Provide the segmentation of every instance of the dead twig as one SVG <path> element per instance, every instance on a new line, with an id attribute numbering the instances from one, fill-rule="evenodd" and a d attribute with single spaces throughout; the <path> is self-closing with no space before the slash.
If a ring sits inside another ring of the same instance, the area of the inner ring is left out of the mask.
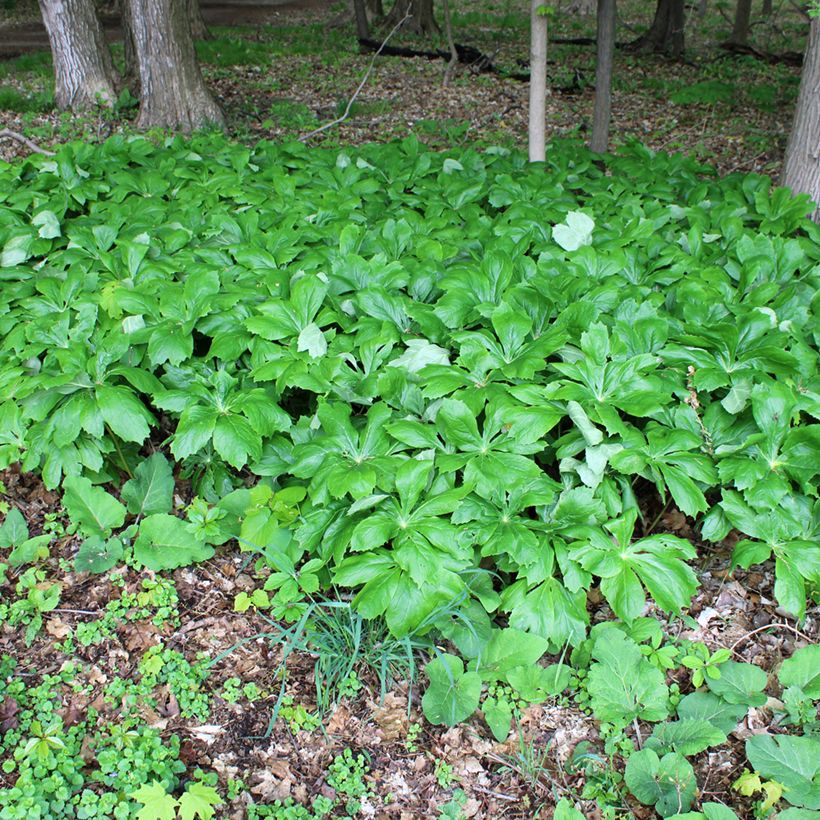
<path id="1" fill-rule="evenodd" d="M 3 128 L 0 132 L 0 139 L 10 139 L 20 143 L 29 148 L 32 152 L 48 156 L 55 156 L 55 152 L 49 150 L 41 147 L 34 142 L 18 132 Z"/>
<path id="2" fill-rule="evenodd" d="M 388 42 L 392 37 L 403 25 L 411 16 L 409 9 L 404 17 L 399 21 L 387 35 L 378 49 L 375 53 L 361 81 L 348 102 L 342 115 L 330 122 L 322 126 L 299 137 L 299 141 L 304 142 L 317 135 L 345 121 L 349 115 L 355 101 L 365 85 L 374 67 L 376 60 Z"/>
<path id="3" fill-rule="evenodd" d="M 754 635 L 769 629 L 780 628 L 785 629 L 806 640 L 810 643 L 814 643 L 810 637 L 788 623 L 774 622 L 758 628 L 745 634 L 729 647 L 730 652 L 734 654 L 737 646 Z"/>

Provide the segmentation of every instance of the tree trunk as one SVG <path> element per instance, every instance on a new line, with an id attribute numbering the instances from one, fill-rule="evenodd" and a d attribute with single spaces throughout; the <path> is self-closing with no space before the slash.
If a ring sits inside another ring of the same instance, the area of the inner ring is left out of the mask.
<path id="1" fill-rule="evenodd" d="M 141 102 L 137 128 L 163 127 L 186 132 L 211 124 L 224 125 L 224 117 L 204 83 L 196 58 L 187 12 L 186 0 L 129 0 L 133 33 L 139 72 Z"/>
<path id="2" fill-rule="evenodd" d="M 683 56 L 684 48 L 684 36 L 685 14 L 684 0 L 658 0 L 654 18 L 652 24 L 647 32 L 628 45 L 628 49 L 633 51 L 663 53 L 677 59 Z"/>
<path id="3" fill-rule="evenodd" d="M 771 17 L 773 10 L 773 0 L 763 0 L 762 9 L 761 13 L 764 18 L 768 18 Z"/>
<path id="4" fill-rule="evenodd" d="M 191 33 L 194 40 L 203 40 L 210 39 L 210 35 L 203 18 L 199 0 L 186 0 L 188 17 L 191 29 Z"/>
<path id="5" fill-rule="evenodd" d="M 365 0 L 353 0 L 353 4 L 357 35 L 358 40 L 370 39 L 370 33 Z"/>
<path id="6" fill-rule="evenodd" d="M 403 30 L 419 34 L 434 34 L 441 31 L 435 19 L 433 11 L 433 0 L 396 0 L 385 21 L 385 27 L 390 28 L 394 27 L 409 11 L 411 16 L 403 26 Z"/>
<path id="7" fill-rule="evenodd" d="M 590 147 L 593 152 L 604 153 L 608 148 L 610 121 L 613 62 L 615 42 L 616 0 L 598 0 L 597 19 L 597 49 L 596 82 L 593 118 L 593 126 Z"/>
<path id="8" fill-rule="evenodd" d="M 811 22 L 794 119 L 786 151 L 782 184 L 797 193 L 807 193 L 817 205 L 812 216 L 814 221 L 820 223 L 820 18 L 815 17 Z"/>
<path id="9" fill-rule="evenodd" d="M 380 19 L 385 16 L 382 0 L 367 0 L 367 6 L 372 16 L 372 17 Z"/>
<path id="10" fill-rule="evenodd" d="M 543 0 L 531 0 L 531 34 L 528 135 L 529 162 L 545 162 L 546 84 L 547 50 L 547 16 L 538 13 L 543 4 Z"/>
<path id="11" fill-rule="evenodd" d="M 445 23 L 445 30 L 450 56 L 443 78 L 443 85 L 448 85 L 452 76 L 456 69 L 458 62 L 458 54 L 453 35 L 451 18 L 449 0 L 442 0 Z"/>
<path id="12" fill-rule="evenodd" d="M 125 70 L 125 84 L 136 98 L 140 98 L 140 87 L 139 72 L 134 35 L 131 23 L 132 15 L 130 7 L 130 0 L 122 0 L 121 19 L 123 34 L 123 39 Z"/>
<path id="13" fill-rule="evenodd" d="M 115 87 L 116 77 L 110 52 L 92 0 L 38 0 L 52 50 L 55 78 L 55 102 L 58 108 L 78 111 L 91 108 L 101 103 L 110 107 L 116 99 Z"/>
<path id="14" fill-rule="evenodd" d="M 748 44 L 748 39 L 752 5 L 752 0 L 737 0 L 736 10 L 733 28 L 729 41 L 732 45 L 744 46 Z"/>

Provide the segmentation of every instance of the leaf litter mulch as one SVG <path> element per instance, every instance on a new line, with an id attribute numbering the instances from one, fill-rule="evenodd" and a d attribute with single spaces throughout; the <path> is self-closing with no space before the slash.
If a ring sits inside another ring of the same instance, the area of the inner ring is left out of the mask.
<path id="1" fill-rule="evenodd" d="M 365 755 L 369 768 L 360 817 L 438 818 L 457 797 L 462 816 L 482 818 L 550 817 L 556 800 L 565 795 L 577 799 L 596 776 L 595 766 L 580 772 L 571 768 L 572 753 L 583 740 L 603 759 L 595 721 L 563 698 L 525 709 L 518 726 L 504 743 L 495 742 L 479 716 L 454 728 L 432 727 L 421 717 L 419 685 L 398 680 L 383 694 L 376 673 L 363 666 L 358 671 L 362 689 L 330 706 L 315 729 L 307 722 L 316 706 L 315 656 L 304 652 L 290 653 L 282 679 L 284 645 L 269 638 L 271 622 L 257 614 L 234 612 L 234 597 L 255 584 L 246 556 L 228 548 L 203 564 L 176 570 L 172 575 L 177 599 L 160 625 L 154 623 L 156 611 L 149 607 L 142 618 L 117 618 L 110 635 L 85 647 L 74 639 L 85 624 L 101 620 L 110 601 L 140 590 L 155 574 L 123 567 L 101 576 L 72 572 L 78 539 L 58 530 L 64 519 L 57 494 L 46 490 L 36 477 L 11 468 L 0 474 L 5 490 L 1 501 L 22 511 L 34 536 L 48 526 L 56 536 L 46 566 L 46 582 L 60 585 L 61 598 L 30 647 L 24 644 L 23 627 L 1 626 L 0 654 L 13 657 L 29 686 L 72 663 L 76 673 L 58 694 L 65 725 L 83 722 L 89 707 L 98 710 L 101 721 L 116 721 L 123 705 L 103 696 L 112 679 L 138 677 L 145 654 L 160 644 L 182 654 L 192 664 L 201 658 L 218 659 L 200 686 L 209 703 L 205 719 L 182 717 L 178 696 L 162 685 L 140 708 L 140 718 L 168 739 L 173 733 L 181 739 L 180 758 L 192 773 L 197 767 L 218 775 L 222 794 L 231 781 L 241 780 L 245 788 L 218 812 L 218 817 L 244 819 L 247 804 L 291 800 L 306 804 L 317 795 L 337 797 L 327 778 L 330 762 L 346 748 Z M 769 672 L 816 635 L 816 608 L 799 631 L 775 608 L 772 571 L 727 573 L 732 546 L 730 539 L 713 552 L 702 552 L 701 587 L 689 611 L 696 629 L 677 622 L 667 625 L 668 634 L 704 642 L 712 650 L 730 648 L 735 659 L 752 662 Z M 726 744 L 698 755 L 694 761 L 703 800 L 727 802 L 743 817 L 751 817 L 751 803 L 730 788 L 746 765 L 742 741 L 770 726 L 774 702 L 749 711 Z M 695 538 L 688 520 L 673 509 L 661 518 L 660 529 Z M 227 689 L 234 678 L 257 687 L 251 698 L 230 696 Z M 612 618 L 604 602 L 592 594 L 592 622 Z M 0 600 L 11 600 L 18 571 L 12 570 L 0 591 Z M 289 710 L 271 724 L 283 685 Z M 602 817 L 594 802 L 581 802 L 586 817 Z M 629 808 L 637 818 L 654 816 L 636 803 Z M 0 773 L 0 787 L 10 787 L 14 777 Z"/>

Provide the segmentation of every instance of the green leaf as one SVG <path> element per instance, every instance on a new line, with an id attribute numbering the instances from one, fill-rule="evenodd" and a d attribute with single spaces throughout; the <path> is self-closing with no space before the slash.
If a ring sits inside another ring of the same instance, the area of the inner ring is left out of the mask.
<path id="1" fill-rule="evenodd" d="M 75 558 L 75 570 L 80 572 L 103 573 L 114 567 L 122 558 L 124 553 L 122 541 L 115 537 L 106 540 L 98 536 L 91 536 L 83 541 Z"/>
<path id="2" fill-rule="evenodd" d="M 327 342 L 320 328 L 315 323 L 311 322 L 302 329 L 298 336 L 297 351 L 306 351 L 313 358 L 321 358 L 327 351 Z"/>
<path id="3" fill-rule="evenodd" d="M 490 682 L 505 679 L 507 673 L 516 667 L 534 665 L 549 648 L 549 641 L 538 635 L 524 632 L 513 627 L 501 630 L 494 630 L 488 643 L 478 660 L 471 663 L 470 668 L 480 674 L 482 680 Z"/>
<path id="4" fill-rule="evenodd" d="M 88 479 L 76 476 L 68 476 L 63 483 L 63 504 L 71 520 L 85 535 L 107 537 L 111 534 L 112 530 L 120 528 L 124 522 L 126 514 L 126 508 L 102 488 L 94 487 Z"/>
<path id="5" fill-rule="evenodd" d="M 422 705 L 425 716 L 432 724 L 452 726 L 465 720 L 473 714 L 478 707 L 481 688 L 481 677 L 475 672 L 464 672 L 462 660 L 450 655 L 443 655 L 428 663 L 425 670 L 429 678 L 429 684 L 422 700 Z"/>
<path id="6" fill-rule="evenodd" d="M 139 534 L 134 543 L 134 556 L 142 565 L 154 571 L 171 569 L 206 560 L 214 554 L 213 548 L 195 537 L 184 521 L 174 516 L 165 514 L 155 514 L 145 518 L 140 525 Z"/>
<path id="7" fill-rule="evenodd" d="M 820 740 L 811 736 L 798 737 L 783 735 L 774 737 L 769 735 L 755 735 L 746 740 L 746 754 L 755 771 L 763 778 L 777 781 L 784 786 L 784 797 L 792 805 L 814 810 L 820 810 Z"/>
<path id="8" fill-rule="evenodd" d="M 767 697 L 764 691 L 767 681 L 767 675 L 763 670 L 753 664 L 728 661 L 720 666 L 721 677 L 715 679 L 707 676 L 706 682 L 709 689 L 728 703 L 735 704 L 741 704 L 752 707 L 761 706 L 766 702 Z"/>
<path id="9" fill-rule="evenodd" d="M 708 721 L 701 719 L 684 719 L 673 722 L 665 722 L 656 726 L 646 744 L 646 748 L 651 748 L 660 754 L 670 751 L 676 751 L 685 756 L 689 756 L 697 754 L 711 746 L 718 745 L 726 741 L 727 735 L 719 729 L 711 725 Z"/>
<path id="10" fill-rule="evenodd" d="M 506 740 L 509 734 L 512 722 L 513 713 L 511 704 L 505 698 L 495 698 L 487 697 L 482 705 L 481 710 L 494 737 L 498 742 L 502 742 Z"/>
<path id="11" fill-rule="evenodd" d="M 12 506 L 6 515 L 3 523 L 0 527 L 0 548 L 7 548 L 16 546 L 23 543 L 29 536 L 28 528 L 24 517 L 18 508 Z"/>
<path id="12" fill-rule="evenodd" d="M 172 453 L 179 461 L 201 450 L 211 440 L 218 415 L 214 409 L 195 405 L 183 411 L 176 429 L 171 446 Z"/>
<path id="13" fill-rule="evenodd" d="M 178 801 L 171 795 L 167 793 L 163 785 L 157 782 L 142 785 L 139 789 L 129 793 L 130 797 L 141 803 L 143 807 L 136 814 L 136 820 L 176 820 Z"/>
<path id="14" fill-rule="evenodd" d="M 248 420 L 236 414 L 219 415 L 216 421 L 213 434 L 214 447 L 219 455 L 235 468 L 240 470 L 249 460 L 257 460 L 261 457 L 262 449 L 261 437 L 255 431 Z"/>
<path id="15" fill-rule="evenodd" d="M 48 239 L 59 237 L 61 233 L 60 223 L 55 213 L 49 210 L 42 210 L 35 215 L 32 219 L 32 225 L 38 227 L 38 234 L 41 238 Z"/>
<path id="16" fill-rule="evenodd" d="M 644 805 L 654 805 L 661 818 L 687 811 L 695 797 L 697 785 L 693 768 L 683 756 L 677 753 L 670 753 L 661 758 L 651 749 L 646 749 L 634 753 L 629 757 L 624 775 L 625 782 L 631 793 Z"/>
<path id="17" fill-rule="evenodd" d="M 716 695 L 706 691 L 698 691 L 686 695 L 679 703 L 677 713 L 681 721 L 687 720 L 707 722 L 723 733 L 727 735 L 735 729 L 739 721 L 746 715 L 748 708 L 745 704 L 735 704 L 729 703 Z"/>
<path id="18" fill-rule="evenodd" d="M 23 564 L 34 563 L 49 556 L 49 545 L 52 539 L 50 535 L 46 534 L 27 539 L 13 549 L 9 554 L 7 558 L 8 563 L 12 566 L 19 566 Z"/>
<path id="19" fill-rule="evenodd" d="M 584 816 L 567 798 L 563 798 L 557 803 L 553 817 L 553 820 L 584 820 Z"/>
<path id="20" fill-rule="evenodd" d="M 660 721 L 668 715 L 668 693 L 663 674 L 644 657 L 636 643 L 630 639 L 619 629 L 606 629 L 596 640 L 592 653 L 597 663 L 593 663 L 589 670 L 588 686 L 593 712 L 598 719 L 623 727 L 637 717 L 647 721 Z"/>
<path id="21" fill-rule="evenodd" d="M 135 515 L 143 516 L 158 513 L 166 513 L 171 511 L 174 482 L 171 466 L 163 454 L 155 453 L 138 465 L 133 478 L 123 485 L 121 496 L 126 503 L 128 511 Z"/>
<path id="22" fill-rule="evenodd" d="M 179 800 L 179 812 L 181 820 L 193 820 L 197 818 L 208 820 L 214 816 L 214 807 L 224 803 L 215 789 L 200 782 L 191 782 Z"/>
<path id="23" fill-rule="evenodd" d="M 809 697 L 813 699 L 820 699 L 820 645 L 811 644 L 796 650 L 790 658 L 784 661 L 778 673 L 779 681 L 783 687 L 797 686 Z"/>
<path id="24" fill-rule="evenodd" d="M 122 440 L 141 444 L 150 434 L 150 424 L 153 420 L 151 415 L 130 389 L 123 387 L 98 386 L 96 390 L 96 403 L 105 422 L 112 432 Z"/>

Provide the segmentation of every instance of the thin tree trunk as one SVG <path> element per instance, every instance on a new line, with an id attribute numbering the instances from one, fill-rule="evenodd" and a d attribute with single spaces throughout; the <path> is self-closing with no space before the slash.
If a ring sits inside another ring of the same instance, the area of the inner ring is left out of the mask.
<path id="1" fill-rule="evenodd" d="M 356 26 L 357 36 L 359 40 L 370 38 L 370 32 L 365 0 L 353 0 L 353 6 Z"/>
<path id="2" fill-rule="evenodd" d="M 797 193 L 807 193 L 817 205 L 812 216 L 814 221 L 820 223 L 820 18 L 815 17 L 812 21 L 803 66 L 800 86 L 793 124 L 786 150 L 782 184 Z"/>
<path id="3" fill-rule="evenodd" d="M 110 52 L 92 0 L 39 0 L 43 21 L 47 31 L 52 51 L 55 77 L 55 102 L 58 108 L 78 111 L 94 107 L 99 104 L 111 106 L 116 98 L 116 76 Z"/>
<path id="4" fill-rule="evenodd" d="M 629 44 L 629 50 L 652 52 L 661 51 L 669 23 L 670 0 L 657 0 L 654 17 L 649 29 L 645 33 Z"/>
<path id="5" fill-rule="evenodd" d="M 194 40 L 203 40 L 210 39 L 210 35 L 203 18 L 199 0 L 186 0 L 188 17 L 191 29 L 191 34 Z"/>
<path id="6" fill-rule="evenodd" d="M 379 19 L 383 18 L 385 14 L 383 5 L 382 0 L 367 0 L 367 7 L 369 8 L 371 15 L 375 18 Z"/>
<path id="7" fill-rule="evenodd" d="M 546 157 L 545 134 L 546 112 L 546 77 L 547 55 L 547 17 L 539 12 L 543 5 L 543 0 L 531 0 L 531 32 L 528 141 L 530 162 L 544 162 Z"/>
<path id="8" fill-rule="evenodd" d="M 729 42 L 734 45 L 743 46 L 747 45 L 751 15 L 752 5 L 752 0 L 737 0 L 737 4 L 732 33 L 730 37 Z"/>
<path id="9" fill-rule="evenodd" d="M 187 14 L 186 0 L 129 0 L 133 33 L 138 63 L 141 95 L 141 102 L 137 128 L 163 127 L 186 132 L 211 124 L 224 125 L 224 117 L 204 83 L 197 61 Z"/>
<path id="10" fill-rule="evenodd" d="M 698 0 L 697 11 L 698 17 L 702 19 L 705 17 L 708 9 L 708 0 Z M 768 0 L 764 0 L 765 3 Z"/>
<path id="11" fill-rule="evenodd" d="M 762 9 L 761 13 L 764 18 L 768 18 L 771 17 L 773 10 L 773 0 L 763 0 Z"/>
<path id="12" fill-rule="evenodd" d="M 442 0 L 445 24 L 445 29 L 450 55 L 450 59 L 444 73 L 443 81 L 443 85 L 448 85 L 450 81 L 458 63 L 458 53 L 455 45 L 452 28 L 449 0 Z"/>
<path id="13" fill-rule="evenodd" d="M 596 0 L 570 0 L 566 8 L 560 10 L 564 13 L 584 16 L 589 16 L 595 11 L 596 5 Z"/>
<path id="14" fill-rule="evenodd" d="M 596 82 L 593 118 L 593 126 L 590 147 L 593 152 L 604 153 L 608 148 L 611 110 L 611 98 L 614 48 L 615 44 L 616 0 L 598 0 L 597 17 L 597 49 Z"/>
<path id="15" fill-rule="evenodd" d="M 385 20 L 385 27 L 394 27 L 410 10 L 411 16 L 402 29 L 419 34 L 431 34 L 438 33 L 440 29 L 433 12 L 433 0 L 396 0 Z"/>

